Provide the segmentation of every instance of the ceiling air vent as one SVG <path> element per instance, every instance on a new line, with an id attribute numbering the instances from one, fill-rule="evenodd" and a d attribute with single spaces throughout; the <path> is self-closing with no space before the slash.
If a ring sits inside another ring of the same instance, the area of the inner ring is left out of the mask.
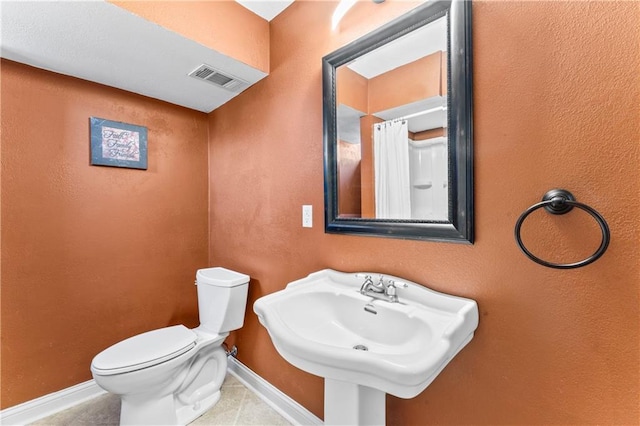
<path id="1" fill-rule="evenodd" d="M 238 78 L 230 76 L 219 71 L 209 65 L 203 64 L 187 75 L 201 80 L 206 81 L 217 86 L 234 92 L 240 92 L 249 87 L 249 83 Z"/>

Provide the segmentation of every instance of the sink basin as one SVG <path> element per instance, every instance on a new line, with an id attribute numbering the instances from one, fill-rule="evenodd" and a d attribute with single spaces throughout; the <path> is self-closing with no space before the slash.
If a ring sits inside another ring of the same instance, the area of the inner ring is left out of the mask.
<path id="1" fill-rule="evenodd" d="M 448 363 L 472 338 L 478 323 L 478 309 L 475 301 L 437 292 L 398 277 L 384 276 L 385 280 L 389 279 L 408 284 L 404 288 L 397 286 L 398 304 L 359 293 L 365 274 L 376 278 L 381 274 L 371 273 L 344 273 L 328 269 L 311 274 L 305 278 L 288 284 L 285 289 L 258 299 L 254 305 L 254 310 L 263 326 L 267 329 L 276 349 L 283 358 L 296 367 L 331 381 L 331 392 L 335 391 L 335 383 L 346 383 L 381 392 L 384 408 L 384 392 L 402 398 L 412 398 L 422 392 Z M 353 422 L 353 418 L 335 421 Z M 325 399 L 329 390 L 325 386 Z M 325 402 L 325 422 L 327 417 Z"/>

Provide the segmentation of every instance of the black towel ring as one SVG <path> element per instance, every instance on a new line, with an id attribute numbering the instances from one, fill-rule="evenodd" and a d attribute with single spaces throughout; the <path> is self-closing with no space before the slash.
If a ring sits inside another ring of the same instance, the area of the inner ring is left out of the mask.
<path id="1" fill-rule="evenodd" d="M 568 191 L 563 189 L 552 189 L 544 195 L 541 202 L 533 205 L 523 212 L 516 222 L 514 233 L 517 244 L 524 254 L 532 260 L 537 263 L 547 267 L 559 269 L 570 269 L 577 268 L 588 265 L 602 256 L 608 247 L 610 240 L 610 231 L 607 223 L 600 213 L 591 207 L 582 203 L 576 201 L 574 196 Z M 526 248 L 523 243 L 521 237 L 521 226 L 525 219 L 533 212 L 542 207 L 550 213 L 558 215 L 564 214 L 577 207 L 589 213 L 597 222 L 602 232 L 602 241 L 599 247 L 592 255 L 585 259 L 577 262 L 565 264 L 560 264 L 548 262 L 537 257 Z"/>

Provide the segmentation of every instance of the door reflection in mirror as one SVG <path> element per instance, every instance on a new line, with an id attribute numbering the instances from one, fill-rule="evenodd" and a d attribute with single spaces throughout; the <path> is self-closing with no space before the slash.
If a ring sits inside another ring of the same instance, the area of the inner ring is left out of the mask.
<path id="1" fill-rule="evenodd" d="M 447 119 L 447 20 L 443 17 L 336 68 L 338 187 L 338 216 L 379 219 L 448 220 L 448 168 Z M 403 126 L 403 131 L 391 131 Z"/>

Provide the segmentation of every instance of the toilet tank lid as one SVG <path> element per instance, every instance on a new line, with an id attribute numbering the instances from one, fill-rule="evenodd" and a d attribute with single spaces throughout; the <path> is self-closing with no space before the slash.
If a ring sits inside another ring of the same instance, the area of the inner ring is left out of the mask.
<path id="1" fill-rule="evenodd" d="M 223 268 L 224 267 L 214 267 L 212 268 L 201 269 L 197 271 L 196 278 L 197 284 L 206 284 L 221 287 L 233 287 L 249 283 L 250 277 L 247 275 Z"/>

